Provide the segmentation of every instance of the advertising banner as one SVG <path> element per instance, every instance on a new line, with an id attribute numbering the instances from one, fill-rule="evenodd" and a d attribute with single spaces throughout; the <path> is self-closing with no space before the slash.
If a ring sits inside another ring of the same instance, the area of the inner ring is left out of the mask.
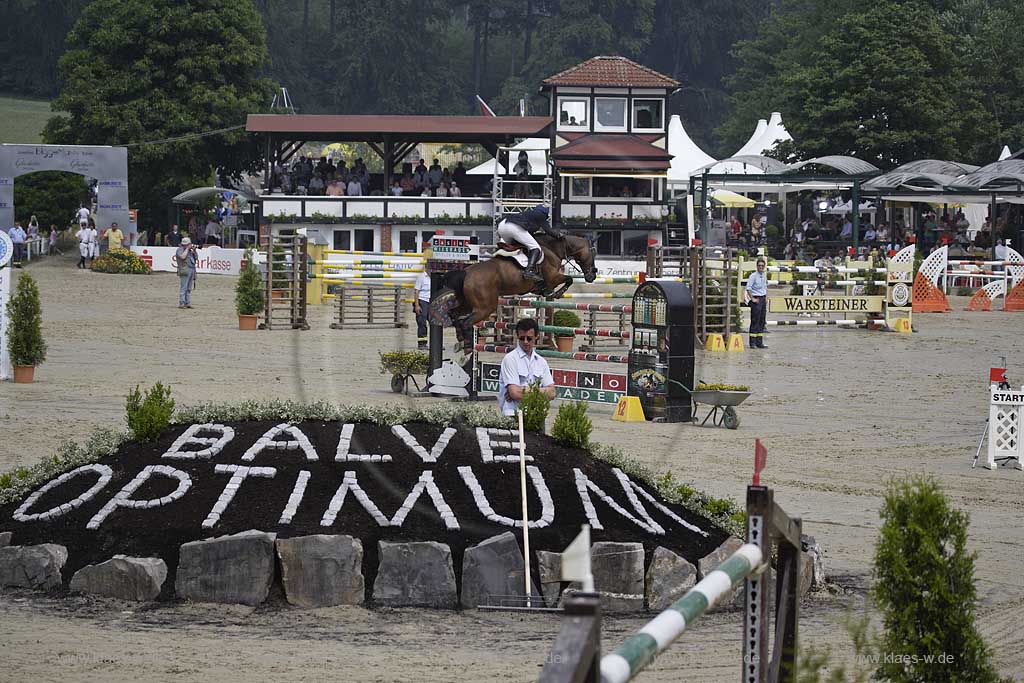
<path id="1" fill-rule="evenodd" d="M 244 249 L 226 249 L 214 246 L 202 246 L 198 249 L 197 274 L 239 275 L 245 253 Z M 177 264 L 175 256 L 176 248 L 172 247 L 133 246 L 132 251 L 149 264 L 155 272 L 176 272 Z"/>

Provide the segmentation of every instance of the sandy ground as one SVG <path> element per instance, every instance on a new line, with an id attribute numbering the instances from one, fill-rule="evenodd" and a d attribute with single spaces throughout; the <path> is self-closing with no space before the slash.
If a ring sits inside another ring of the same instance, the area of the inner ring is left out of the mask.
<path id="1" fill-rule="evenodd" d="M 1012 314 L 960 312 L 967 300 L 958 299 L 951 314 L 917 316 L 912 337 L 829 328 L 774 331 L 767 351 L 701 356 L 699 375 L 708 380 L 750 384 L 755 394 L 741 407 L 738 431 L 681 425 L 612 423 L 610 408 L 593 409 L 596 440 L 621 446 L 658 472 L 670 471 L 714 495 L 742 499 L 751 472 L 754 437 L 760 437 L 770 450 L 765 480 L 776 489 L 776 498 L 826 549 L 827 570 L 842 594 L 813 595 L 802 605 L 801 646 L 830 647 L 840 660 L 848 656 L 849 641 L 840 622 L 848 601 L 862 595 L 869 582 L 881 494 L 889 477 L 926 473 L 936 476 L 955 504 L 971 512 L 970 547 L 976 552 L 980 623 L 1003 674 L 1023 680 L 1024 587 L 1021 582 L 1021 472 L 969 468 L 987 415 L 987 369 L 1005 354 L 1012 380 L 1024 381 L 1024 317 Z M 33 385 L 0 384 L 0 470 L 31 464 L 52 453 L 63 439 L 82 439 L 96 425 L 122 426 L 125 393 L 137 383 L 169 382 L 179 403 L 280 398 L 376 403 L 413 400 L 390 393 L 387 378 L 378 374 L 377 351 L 414 346 L 415 330 L 333 331 L 327 307 L 311 307 L 312 330 L 245 333 L 235 330 L 232 278 L 201 277 L 191 312 L 176 309 L 177 277 L 167 274 L 131 278 L 81 272 L 69 259 L 32 264 L 31 271 L 40 281 L 49 354 Z M 0 680 L 124 681 L 133 680 L 346 680 L 361 681 L 534 680 L 559 626 L 556 616 L 347 608 L 304 612 L 271 605 L 255 610 L 187 605 L 149 607 L 80 598 L 56 601 L 21 593 L 0 595 Z M 733 681 L 739 670 L 740 617 L 736 613 L 711 615 L 656 662 L 641 680 Z M 605 621 L 604 646 L 610 650 L 647 618 L 611 618 Z"/>

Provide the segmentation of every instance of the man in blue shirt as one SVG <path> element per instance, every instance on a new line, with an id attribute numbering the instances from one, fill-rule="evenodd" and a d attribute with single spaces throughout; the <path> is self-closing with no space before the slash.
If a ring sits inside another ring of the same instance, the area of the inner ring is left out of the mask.
<path id="1" fill-rule="evenodd" d="M 766 263 L 763 258 L 759 258 L 756 263 L 756 271 L 749 276 L 746 287 L 747 298 L 750 304 L 751 314 L 749 333 L 749 344 L 751 348 L 767 348 L 764 342 L 764 334 L 766 325 L 767 293 Z"/>
<path id="2" fill-rule="evenodd" d="M 16 267 L 21 267 L 23 261 L 25 257 L 25 250 L 26 234 L 18 221 L 7 233 L 13 244 L 13 254 L 11 264 Z"/>
<path id="3" fill-rule="evenodd" d="M 529 385 L 539 380 L 541 391 L 550 399 L 555 399 L 555 389 L 554 382 L 548 363 L 534 349 L 539 333 L 538 322 L 532 318 L 523 318 L 516 325 L 517 346 L 505 356 L 501 363 L 498 396 L 499 408 L 502 414 L 508 416 L 514 415 L 525 392 L 529 389 Z"/>

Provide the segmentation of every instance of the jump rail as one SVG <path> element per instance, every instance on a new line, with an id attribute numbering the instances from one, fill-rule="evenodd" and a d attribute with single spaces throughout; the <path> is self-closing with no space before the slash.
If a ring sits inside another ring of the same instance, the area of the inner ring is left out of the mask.
<path id="1" fill-rule="evenodd" d="M 601 610 L 599 593 L 577 593 L 566 598 L 561 628 L 540 675 L 540 683 L 625 683 L 633 679 L 701 617 L 708 610 L 744 580 L 743 660 L 741 666 L 743 683 L 795 683 L 797 674 L 799 601 L 798 587 L 802 524 L 800 519 L 790 517 L 775 503 L 772 489 L 761 486 L 749 486 L 747 490 L 747 542 L 671 606 L 649 622 L 608 656 L 601 657 Z M 769 559 L 777 542 L 779 579 L 776 588 L 774 639 L 769 660 L 768 596 L 767 591 L 772 570 Z"/>
<path id="2" fill-rule="evenodd" d="M 621 363 L 628 363 L 628 356 L 585 352 L 563 352 L 538 349 L 534 352 L 545 357 L 567 359 L 594 362 Z M 509 353 L 516 347 L 496 344 L 474 344 L 474 350 L 478 352 Z"/>

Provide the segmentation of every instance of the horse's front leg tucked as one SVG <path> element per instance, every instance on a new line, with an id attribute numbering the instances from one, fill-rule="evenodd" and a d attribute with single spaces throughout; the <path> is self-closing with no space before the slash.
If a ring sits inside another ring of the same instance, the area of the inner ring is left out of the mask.
<path id="1" fill-rule="evenodd" d="M 566 275 L 557 288 L 556 288 L 546 296 L 549 300 L 561 298 L 571 285 L 573 282 L 573 278 Z"/>

